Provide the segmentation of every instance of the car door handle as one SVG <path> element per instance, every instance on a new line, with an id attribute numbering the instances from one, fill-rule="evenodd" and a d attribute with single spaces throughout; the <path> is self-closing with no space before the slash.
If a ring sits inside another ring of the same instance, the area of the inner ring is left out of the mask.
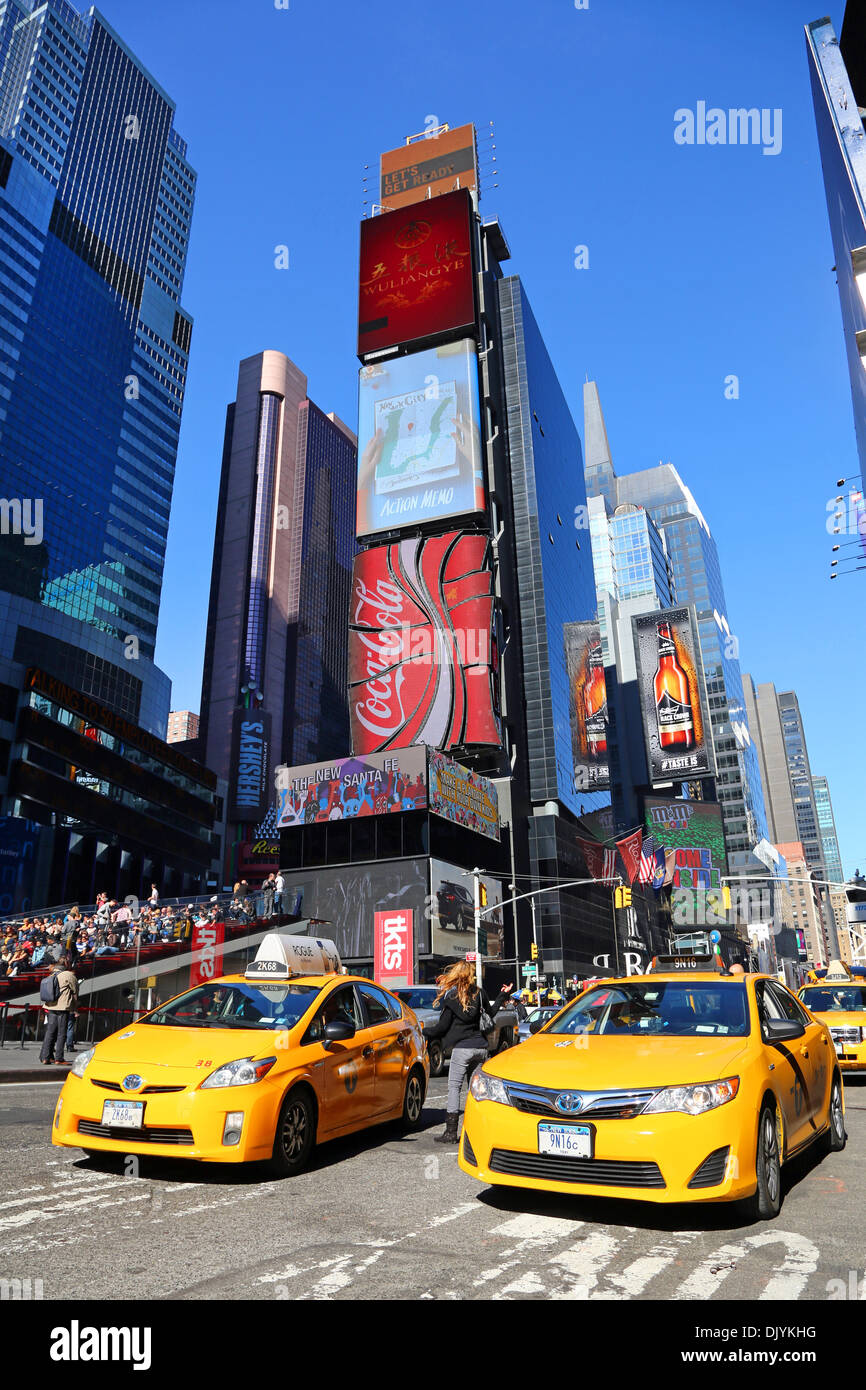
<path id="1" fill-rule="evenodd" d="M 374 1050 L 372 1046 L 368 1045 L 362 1051 L 362 1057 L 367 1058 L 373 1056 Z"/>
<path id="2" fill-rule="evenodd" d="M 808 1048 L 800 1048 L 800 1054 L 805 1058 L 809 1058 L 809 1053 Z"/>

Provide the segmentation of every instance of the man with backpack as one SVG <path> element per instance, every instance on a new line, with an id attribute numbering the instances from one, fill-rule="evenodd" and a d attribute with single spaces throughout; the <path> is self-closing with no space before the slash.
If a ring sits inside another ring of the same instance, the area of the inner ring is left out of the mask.
<path id="1" fill-rule="evenodd" d="M 75 1011 L 78 1001 L 78 987 L 75 975 L 70 968 L 69 957 L 63 956 L 52 967 L 51 972 L 40 983 L 40 1000 L 47 1013 L 46 1029 L 40 1054 L 40 1063 L 45 1064 L 64 1064 L 64 1049 L 70 1017 Z M 52 1058 L 53 1051 L 56 1055 Z"/>

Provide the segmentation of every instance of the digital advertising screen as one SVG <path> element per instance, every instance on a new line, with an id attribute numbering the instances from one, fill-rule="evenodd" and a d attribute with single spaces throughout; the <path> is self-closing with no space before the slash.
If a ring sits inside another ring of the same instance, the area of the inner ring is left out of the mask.
<path id="1" fill-rule="evenodd" d="M 357 536 L 367 537 L 409 526 L 483 512 L 486 506 L 481 443 L 477 357 L 473 339 L 463 340 L 367 365 L 359 373 Z"/>
<path id="2" fill-rule="evenodd" d="M 600 634 L 597 621 L 564 624 L 564 638 L 568 681 L 575 791 L 610 788 L 608 746 L 608 717 L 606 684 Z"/>
<path id="3" fill-rule="evenodd" d="M 727 872 L 722 813 L 718 803 L 646 797 L 644 802 L 645 832 L 665 854 L 665 884 L 672 888 L 671 904 L 674 926 L 682 928 L 698 925 L 722 925 L 725 921 L 723 898 L 723 879 Z"/>
<path id="4" fill-rule="evenodd" d="M 428 765 L 429 810 L 448 820 L 498 841 L 500 837 L 497 789 L 491 781 L 441 753 L 431 750 Z"/>
<path id="5" fill-rule="evenodd" d="M 349 619 L 349 710 L 353 752 L 360 757 L 419 744 L 452 753 L 471 746 L 501 746 L 502 732 L 498 709 L 498 649 L 495 638 L 493 577 L 488 536 L 453 530 L 444 534 L 371 547 L 354 557 Z"/>
<path id="6" fill-rule="evenodd" d="M 278 767 L 276 774 L 277 794 L 277 827 L 281 829 L 314 823 L 423 809 L 427 808 L 426 748 L 419 746 L 388 754 L 374 754 L 337 760 L 329 764 Z"/>
<path id="7" fill-rule="evenodd" d="M 655 783 L 713 775 L 714 767 L 711 730 L 705 716 L 706 700 L 703 688 L 703 676 L 692 613 L 690 607 L 678 607 L 635 616 L 632 620 L 638 684 L 650 782 Z"/>
<path id="8" fill-rule="evenodd" d="M 431 863 L 431 887 L 430 906 L 431 928 L 431 950 L 433 954 L 459 958 L 475 950 L 474 915 L 474 886 L 472 873 L 433 857 Z M 480 922 L 479 945 L 482 956 L 496 958 L 502 956 L 503 915 L 502 908 L 502 885 L 498 879 L 481 875 L 480 880 L 486 890 L 487 902 Z"/>
<path id="9" fill-rule="evenodd" d="M 363 360 L 369 353 L 408 345 L 423 339 L 464 336 L 475 331 L 476 315 L 472 229 L 473 206 L 469 191 L 462 188 L 399 210 L 384 213 L 361 222 L 360 240 L 358 356 Z"/>
<path id="10" fill-rule="evenodd" d="M 390 210 L 396 209 L 447 193 L 457 186 L 474 190 L 477 186 L 477 164 L 475 130 L 471 123 L 449 130 L 441 130 L 382 154 L 380 158 L 380 202 Z"/>

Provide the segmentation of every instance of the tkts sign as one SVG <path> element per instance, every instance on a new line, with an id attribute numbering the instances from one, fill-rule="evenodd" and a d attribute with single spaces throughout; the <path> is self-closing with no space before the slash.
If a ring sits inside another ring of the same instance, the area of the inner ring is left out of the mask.
<path id="1" fill-rule="evenodd" d="M 422 743 L 445 752 L 470 746 L 502 746 L 497 709 L 498 654 L 494 637 L 493 578 L 489 561 L 489 540 L 484 536 L 453 531 L 444 535 L 375 547 L 358 555 L 354 562 L 349 641 L 350 715 L 355 756 Z"/>
<path id="2" fill-rule="evenodd" d="M 374 915 L 374 979 L 389 988 L 412 985 L 413 981 L 413 910 L 378 911 Z"/>

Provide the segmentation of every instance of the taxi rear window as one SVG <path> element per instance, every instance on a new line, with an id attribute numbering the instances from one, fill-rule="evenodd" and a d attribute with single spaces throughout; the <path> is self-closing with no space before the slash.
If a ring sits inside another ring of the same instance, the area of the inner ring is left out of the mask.
<path id="1" fill-rule="evenodd" d="M 866 1010 L 866 986 L 840 986 L 834 987 L 826 986 L 805 989 L 800 996 L 802 1003 L 813 1012 L 852 1012 Z"/>
<path id="2" fill-rule="evenodd" d="M 749 1032 L 749 1015 L 745 984 L 735 984 L 677 980 L 672 982 L 642 982 L 634 985 L 624 984 L 587 991 L 543 1030 L 548 1034 L 589 1034 L 596 1036 L 653 1036 L 672 1037 L 747 1036 Z"/>
<path id="3" fill-rule="evenodd" d="M 275 1030 L 292 1028 L 312 1005 L 323 986 L 284 982 L 209 983 L 198 987 L 178 997 L 139 1020 L 140 1024 L 178 1027 Z"/>

